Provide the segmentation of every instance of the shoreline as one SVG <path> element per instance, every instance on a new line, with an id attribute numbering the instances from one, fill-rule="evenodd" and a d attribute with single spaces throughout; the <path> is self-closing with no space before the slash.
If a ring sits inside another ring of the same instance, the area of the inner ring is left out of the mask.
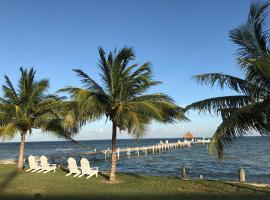
<path id="1" fill-rule="evenodd" d="M 16 164 L 18 160 L 16 159 L 0 159 L 0 165 L 5 165 L 12 164 Z"/>
<path id="2" fill-rule="evenodd" d="M 238 184 L 242 184 L 259 187 L 269 187 L 270 189 L 270 182 L 251 181 L 242 182 L 234 180 L 230 180 L 214 179 L 208 179 L 192 178 L 182 179 L 178 177 L 170 176 L 166 176 L 162 175 L 158 176 L 149 175 L 136 173 L 133 173 L 119 172 L 119 174 L 133 175 L 137 176 L 148 177 L 155 177 L 172 178 L 176 178 L 182 180 L 190 181 L 195 180 L 213 181 L 215 181 L 229 183 Z M 17 165 L 17 160 L 15 159 L 6 159 L 4 163 L 3 160 L 0 160 L 0 166 L 3 165 L 7 166 L 8 165 L 12 166 L 13 167 L 16 163 Z M 101 171 L 101 173 L 108 173 L 108 171 Z M 62 170 L 65 168 L 58 167 L 58 169 Z"/>

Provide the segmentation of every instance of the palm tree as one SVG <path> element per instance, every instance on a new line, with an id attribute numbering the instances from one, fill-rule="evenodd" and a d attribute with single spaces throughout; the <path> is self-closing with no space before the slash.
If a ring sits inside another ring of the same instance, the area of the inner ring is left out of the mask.
<path id="1" fill-rule="evenodd" d="M 45 132 L 49 132 L 54 134 L 59 137 L 71 139 L 71 128 L 65 128 L 65 122 L 71 122 L 71 120 L 66 120 L 67 118 L 62 114 L 66 112 L 66 116 L 70 119 L 66 111 L 62 110 L 63 105 L 60 97 L 54 95 L 46 94 L 46 91 L 49 87 L 49 81 L 45 79 L 37 81 L 35 79 L 35 72 L 32 67 L 29 71 L 26 69 L 20 68 L 21 76 L 16 90 L 8 76 L 5 76 L 5 85 L 2 86 L 3 92 L 3 97 L 0 97 L 0 136 L 4 139 L 12 139 L 16 134 L 20 134 L 21 138 L 18 165 L 18 169 L 22 169 L 24 162 L 24 154 L 25 138 L 27 134 L 31 135 L 33 129 L 40 129 Z M 75 130 L 74 126 L 72 124 L 73 130 Z"/>
<path id="2" fill-rule="evenodd" d="M 255 2 L 251 4 L 248 19 L 246 23 L 230 31 L 230 37 L 233 42 L 239 46 L 236 58 L 242 72 L 244 72 L 244 78 L 240 78 L 220 73 L 211 73 L 198 75 L 194 77 L 199 83 L 212 86 L 218 85 L 222 88 L 227 87 L 237 93 L 237 95 L 225 96 L 207 99 L 193 103 L 186 108 L 187 110 L 192 109 L 202 111 L 208 111 L 222 116 L 222 122 L 216 130 L 209 146 L 209 151 L 218 153 L 219 158 L 223 158 L 223 151 L 225 146 L 232 143 L 237 137 L 256 132 L 269 136 L 270 132 L 270 86 L 270 53 L 269 32 L 265 29 L 266 15 L 270 2 L 264 3 Z"/>
<path id="3" fill-rule="evenodd" d="M 152 80 L 152 70 L 148 62 L 140 66 L 136 64 L 129 65 L 130 61 L 135 60 L 135 55 L 133 49 L 125 47 L 119 51 L 109 52 L 108 56 L 101 47 L 99 49 L 99 62 L 98 66 L 100 70 L 100 75 L 103 86 L 100 85 L 80 69 L 73 70 L 80 78 L 84 88 L 68 87 L 60 91 L 68 91 L 72 96 L 73 100 L 78 103 L 78 117 L 82 122 L 100 119 L 104 116 L 112 122 L 112 151 L 111 164 L 110 181 L 116 181 L 116 148 L 117 130 L 122 131 L 126 131 L 137 138 L 146 133 L 149 123 L 153 120 L 163 123 L 169 123 L 174 122 L 176 118 L 180 120 L 186 119 L 183 113 L 183 109 L 175 105 L 172 99 L 168 96 L 162 93 L 150 94 L 144 94 L 152 87 L 161 83 Z"/>

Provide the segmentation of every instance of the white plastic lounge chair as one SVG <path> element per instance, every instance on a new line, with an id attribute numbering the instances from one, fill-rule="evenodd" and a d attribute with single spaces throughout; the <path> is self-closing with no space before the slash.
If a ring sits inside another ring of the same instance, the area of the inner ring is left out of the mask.
<path id="1" fill-rule="evenodd" d="M 28 171 L 35 172 L 41 169 L 41 165 L 38 163 L 33 155 L 30 155 L 28 158 L 29 165 L 29 169 L 25 170 Z"/>
<path id="2" fill-rule="evenodd" d="M 48 160 L 46 156 L 41 156 L 40 160 L 41 162 L 41 170 L 37 172 L 39 173 L 42 172 L 44 173 L 47 173 L 51 171 L 54 171 L 54 174 L 56 169 L 56 164 L 50 164 L 49 165 Z"/>
<path id="3" fill-rule="evenodd" d="M 72 174 L 76 174 L 72 177 L 76 177 L 81 174 L 81 172 L 78 166 L 77 165 L 76 160 L 74 158 L 70 157 L 68 159 L 68 165 L 69 173 L 65 175 L 67 176 L 70 176 Z"/>
<path id="4" fill-rule="evenodd" d="M 90 164 L 88 160 L 86 158 L 82 158 L 80 162 L 81 166 L 81 170 L 82 174 L 78 177 L 81 177 L 85 175 L 89 175 L 85 178 L 87 179 L 93 176 L 94 175 L 96 175 L 97 178 L 98 174 L 98 167 L 90 168 Z"/>

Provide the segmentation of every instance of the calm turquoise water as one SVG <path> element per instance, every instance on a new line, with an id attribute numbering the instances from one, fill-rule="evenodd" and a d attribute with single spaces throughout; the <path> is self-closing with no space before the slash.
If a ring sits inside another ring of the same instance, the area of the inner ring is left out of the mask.
<path id="1" fill-rule="evenodd" d="M 237 141 L 227 149 L 224 161 L 219 162 L 215 156 L 207 154 L 207 145 L 194 145 L 190 148 L 173 149 L 169 151 L 155 154 L 148 153 L 148 155 L 141 154 L 139 157 L 134 155 L 129 158 L 124 154 L 121 154 L 117 166 L 119 172 L 128 172 L 148 175 L 175 176 L 179 176 L 181 167 L 184 163 L 187 167 L 188 177 L 197 178 L 202 174 L 204 178 L 211 179 L 216 179 L 237 180 L 237 170 L 242 166 L 246 171 L 248 181 L 270 182 L 270 137 L 243 137 Z M 26 144 L 26 156 L 30 154 L 36 155 L 40 155 L 44 154 L 49 156 L 52 161 L 66 166 L 66 158 L 71 155 L 79 159 L 83 153 L 87 153 L 88 149 L 81 147 L 69 142 L 62 142 L 30 142 Z M 0 159 L 17 158 L 18 154 L 19 143 L 0 143 Z M 141 139 L 138 144 L 133 140 L 118 140 L 118 147 L 146 146 L 159 143 L 160 139 Z M 98 166 L 102 170 L 109 170 L 110 166 L 110 159 L 105 160 L 103 154 L 98 156 L 86 156 L 90 161 L 92 166 Z M 93 140 L 89 141 L 79 141 L 84 146 L 86 146 L 90 149 L 106 149 L 111 146 L 110 140 Z M 168 139 L 169 142 L 175 142 L 179 139 Z"/>

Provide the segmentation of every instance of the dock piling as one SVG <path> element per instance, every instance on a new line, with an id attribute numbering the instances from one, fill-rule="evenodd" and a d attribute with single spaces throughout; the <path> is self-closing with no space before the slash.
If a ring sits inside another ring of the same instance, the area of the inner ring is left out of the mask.
<path id="1" fill-rule="evenodd" d="M 105 158 L 106 160 L 107 154 L 107 150 L 104 151 Z"/>
<path id="2" fill-rule="evenodd" d="M 245 170 L 242 168 L 240 168 L 239 171 L 239 177 L 238 177 L 240 182 L 245 182 Z"/>
<path id="3" fill-rule="evenodd" d="M 186 179 L 187 177 L 186 173 L 186 169 L 184 165 L 181 167 L 181 177 L 182 179 Z"/>

